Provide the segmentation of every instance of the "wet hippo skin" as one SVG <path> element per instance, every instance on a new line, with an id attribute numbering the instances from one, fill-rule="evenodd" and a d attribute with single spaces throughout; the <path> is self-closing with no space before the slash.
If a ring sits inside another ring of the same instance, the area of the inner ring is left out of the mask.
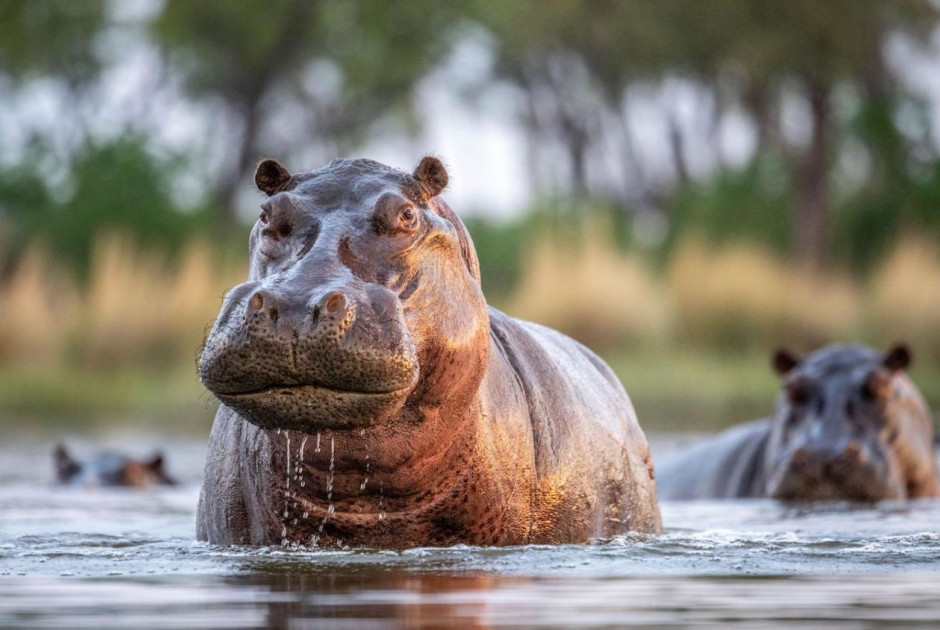
<path id="1" fill-rule="evenodd" d="M 259 164 L 255 184 L 268 195 L 250 237 L 250 278 L 228 294 L 199 361 L 200 379 L 221 403 L 211 435 L 197 522 L 198 538 L 221 544 L 289 544 L 397 548 L 426 545 L 474 544 L 575 543 L 632 530 L 657 533 L 661 526 L 649 449 L 626 393 L 610 369 L 593 352 L 552 329 L 513 319 L 487 306 L 482 292 L 476 252 L 466 228 L 439 196 L 449 177 L 440 160 L 427 156 L 411 174 L 368 160 L 336 160 L 320 170 L 293 175 L 272 159 Z"/>
<path id="2" fill-rule="evenodd" d="M 906 346 L 897 346 L 883 356 L 863 346 L 830 345 L 801 361 L 785 350 L 777 352 L 773 363 L 782 380 L 782 391 L 777 400 L 773 417 L 741 425 L 658 459 L 658 495 L 665 499 L 768 497 L 791 501 L 844 500 L 865 502 L 940 496 L 931 414 L 924 400 L 905 372 L 912 356 Z"/>

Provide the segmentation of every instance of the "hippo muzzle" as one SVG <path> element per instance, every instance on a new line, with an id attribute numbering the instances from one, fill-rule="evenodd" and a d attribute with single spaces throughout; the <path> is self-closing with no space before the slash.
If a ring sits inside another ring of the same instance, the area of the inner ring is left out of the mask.
<path id="1" fill-rule="evenodd" d="M 904 499 L 906 495 L 904 483 L 899 470 L 892 466 L 888 454 L 878 444 L 869 444 L 855 440 L 841 444 L 834 448 L 822 448 L 817 445 L 807 444 L 792 449 L 781 462 L 769 480 L 767 490 L 770 497 L 785 501 L 833 501 L 844 500 L 869 503 L 885 500 Z"/>
<path id="2" fill-rule="evenodd" d="M 200 380 L 218 399 L 260 427 L 304 430 L 364 426 L 378 422 L 399 410 L 417 382 L 419 370 L 416 352 L 397 296 L 386 288 L 354 279 L 344 282 L 328 281 L 307 289 L 296 275 L 292 278 L 273 278 L 241 285 L 230 291 L 218 319 L 205 344 L 199 366 Z"/>

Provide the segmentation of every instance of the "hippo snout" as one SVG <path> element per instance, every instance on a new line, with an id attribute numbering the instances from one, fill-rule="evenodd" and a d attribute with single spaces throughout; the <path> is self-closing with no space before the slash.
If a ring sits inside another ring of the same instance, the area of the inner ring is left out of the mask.
<path id="1" fill-rule="evenodd" d="M 205 344 L 199 367 L 201 382 L 223 402 L 241 412 L 248 420 L 269 428 L 297 428 L 330 427 L 370 423 L 400 408 L 418 379 L 418 359 L 398 298 L 384 287 L 329 284 L 306 291 L 291 290 L 287 287 L 251 282 L 233 290 Z"/>
<path id="2" fill-rule="evenodd" d="M 247 302 L 244 316 L 249 335 L 264 336 L 267 330 L 273 330 L 274 335 L 286 336 L 285 342 L 292 342 L 301 335 L 328 334 L 339 340 L 349 329 L 355 317 L 355 308 L 340 289 L 323 291 L 308 300 L 291 300 L 265 289 L 260 289 L 253 292 Z"/>
<path id="3" fill-rule="evenodd" d="M 886 458 L 881 456 L 867 444 L 855 440 L 842 444 L 823 447 L 818 445 L 804 445 L 795 448 L 781 464 L 776 475 L 771 480 L 768 493 L 776 499 L 794 501 L 839 500 L 845 499 L 866 502 L 903 497 L 903 490 L 889 466 Z"/>

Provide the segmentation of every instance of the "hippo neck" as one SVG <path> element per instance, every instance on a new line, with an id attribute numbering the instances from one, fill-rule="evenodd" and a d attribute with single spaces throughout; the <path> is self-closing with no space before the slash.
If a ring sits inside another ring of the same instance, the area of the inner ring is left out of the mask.
<path id="1" fill-rule="evenodd" d="M 270 532 L 272 540 L 307 545 L 338 546 L 345 544 L 368 546 L 394 546 L 393 533 L 404 524 L 420 519 L 444 498 L 457 495 L 469 481 L 469 455 L 475 451 L 476 435 L 473 419 L 479 415 L 478 403 L 463 407 L 460 414 L 444 414 L 437 410 L 411 411 L 409 418 L 392 428 L 381 426 L 359 429 L 312 432 L 258 429 L 270 440 L 273 469 L 269 471 L 268 523 L 273 518 L 281 523 L 281 532 Z"/>

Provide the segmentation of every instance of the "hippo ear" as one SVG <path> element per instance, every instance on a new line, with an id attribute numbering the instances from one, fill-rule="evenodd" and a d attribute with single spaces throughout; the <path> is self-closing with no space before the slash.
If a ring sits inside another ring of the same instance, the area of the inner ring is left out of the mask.
<path id="1" fill-rule="evenodd" d="M 799 359 L 789 351 L 785 349 L 777 349 L 773 356 L 772 364 L 776 372 L 781 376 L 786 374 L 789 372 L 800 363 Z"/>
<path id="2" fill-rule="evenodd" d="M 291 178 L 290 171 L 277 161 L 272 159 L 265 159 L 258 165 L 255 175 L 255 182 L 258 189 L 270 196 L 276 192 Z"/>
<path id="3" fill-rule="evenodd" d="M 68 479 L 77 474 L 80 469 L 78 462 L 71 457 L 64 445 L 59 444 L 54 448 L 53 456 L 56 472 L 57 479 L 63 481 Z"/>
<path id="4" fill-rule="evenodd" d="M 446 187 L 449 181 L 449 176 L 444 165 L 440 159 L 432 156 L 427 156 L 422 159 L 413 172 L 413 176 L 418 182 L 428 198 L 432 198 L 440 194 Z"/>
<path id="5" fill-rule="evenodd" d="M 912 360 L 912 355 L 908 346 L 904 344 L 895 344 L 885 355 L 882 362 L 885 368 L 893 372 L 906 369 L 910 364 Z"/>
<path id="6" fill-rule="evenodd" d="M 154 456 L 150 461 L 145 464 L 147 468 L 158 474 L 162 474 L 164 466 L 164 458 L 163 454 L 158 452 Z"/>

